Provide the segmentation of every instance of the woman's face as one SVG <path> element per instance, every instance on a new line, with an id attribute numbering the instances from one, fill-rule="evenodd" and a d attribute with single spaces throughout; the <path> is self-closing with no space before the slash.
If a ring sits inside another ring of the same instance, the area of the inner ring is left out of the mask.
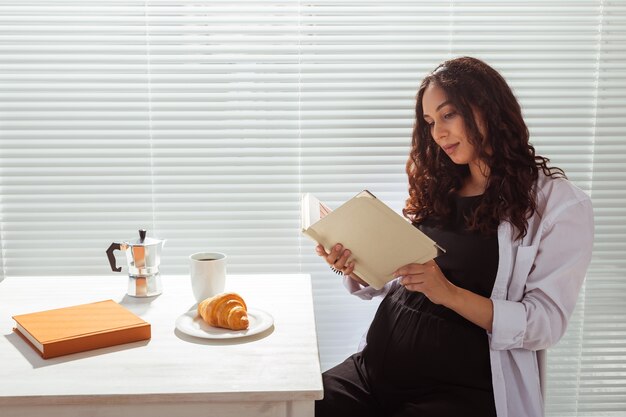
<path id="1" fill-rule="evenodd" d="M 453 105 L 449 102 L 445 93 L 440 87 L 433 83 L 431 83 L 424 92 L 422 101 L 423 113 L 423 118 L 430 128 L 431 135 L 435 141 L 450 158 L 455 164 L 469 164 L 477 161 L 477 153 L 475 147 L 468 141 L 465 124 L 463 118 Z M 478 118 L 476 118 L 480 132 L 484 135 L 482 124 Z"/>

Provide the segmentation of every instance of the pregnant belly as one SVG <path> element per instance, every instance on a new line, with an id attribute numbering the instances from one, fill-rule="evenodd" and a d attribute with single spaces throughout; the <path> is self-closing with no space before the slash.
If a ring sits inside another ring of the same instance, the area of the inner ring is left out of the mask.
<path id="1" fill-rule="evenodd" d="M 491 389 L 491 373 L 487 335 L 484 330 L 470 323 L 439 316 L 428 312 L 416 310 L 401 303 L 388 296 L 381 304 L 368 332 L 367 345 L 363 353 L 364 359 L 373 379 L 383 381 L 396 389 L 412 389 L 435 384 L 445 384 L 464 385 L 483 389 Z"/>

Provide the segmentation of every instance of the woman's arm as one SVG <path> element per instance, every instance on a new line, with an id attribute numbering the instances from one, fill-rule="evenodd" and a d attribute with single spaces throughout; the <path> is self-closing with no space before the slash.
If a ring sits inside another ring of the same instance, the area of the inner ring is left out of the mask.
<path id="1" fill-rule="evenodd" d="M 445 306 L 453 310 L 471 322 L 490 332 L 492 331 L 493 315 L 493 305 L 492 300 L 462 288 L 456 287 L 456 294 L 452 296 Z"/>
<path id="2" fill-rule="evenodd" d="M 545 221 L 540 240 L 536 247 L 532 247 L 536 252 L 531 263 L 532 267 L 525 280 L 522 294 L 518 300 L 512 297 L 519 297 L 509 287 L 508 299 L 493 299 L 494 309 L 493 327 L 490 339 L 491 349 L 504 350 L 519 348 L 534 350 L 546 349 L 557 343 L 565 332 L 570 318 L 573 311 L 591 259 L 593 240 L 593 213 L 590 200 L 585 199 L 562 209 L 552 218 Z"/>
<path id="3" fill-rule="evenodd" d="M 493 313 L 493 304 L 490 299 L 454 285 L 446 278 L 436 263 L 432 260 L 424 264 L 409 264 L 395 271 L 393 276 L 400 277 L 400 284 L 404 285 L 408 290 L 421 292 L 434 303 L 443 305 L 453 310 L 471 322 L 488 331 L 492 331 Z"/>
<path id="4" fill-rule="evenodd" d="M 562 337 L 574 308 L 590 261 L 593 242 L 593 215 L 590 201 L 582 200 L 564 209 L 554 219 L 546 223 L 532 263 L 533 268 L 525 279 L 524 292 L 520 300 L 489 299 L 458 287 L 449 282 L 433 260 L 425 264 L 410 264 L 396 270 L 393 275 L 400 277 L 400 283 L 409 290 L 422 292 L 434 303 L 444 305 L 491 333 L 490 345 L 492 349 L 503 350 L 519 348 L 539 350 L 551 347 Z"/>

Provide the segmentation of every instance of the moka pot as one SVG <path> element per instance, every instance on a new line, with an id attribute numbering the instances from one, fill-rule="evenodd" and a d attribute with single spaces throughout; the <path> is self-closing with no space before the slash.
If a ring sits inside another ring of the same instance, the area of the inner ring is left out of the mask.
<path id="1" fill-rule="evenodd" d="M 142 228 L 139 232 L 139 239 L 135 241 L 113 242 L 106 251 L 110 265 L 113 271 L 117 272 L 121 272 L 122 268 L 116 266 L 116 259 L 114 255 L 114 250 L 121 250 L 125 252 L 127 260 L 129 278 L 127 294 L 134 297 L 149 297 L 161 294 L 162 290 L 162 286 L 159 269 L 161 252 L 165 240 L 153 238 L 146 238 L 146 230 Z"/>

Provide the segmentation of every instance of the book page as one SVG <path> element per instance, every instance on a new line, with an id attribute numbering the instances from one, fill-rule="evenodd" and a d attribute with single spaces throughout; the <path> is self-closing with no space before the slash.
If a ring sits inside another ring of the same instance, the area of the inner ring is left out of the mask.
<path id="1" fill-rule="evenodd" d="M 323 203 L 319 201 L 319 205 L 320 219 L 324 217 L 332 211 L 330 208 Z"/>
<path id="2" fill-rule="evenodd" d="M 36 339 L 18 323 L 16 323 L 15 330 L 19 331 L 21 335 L 27 339 L 34 346 L 41 352 L 43 353 L 43 345 Z"/>
<path id="3" fill-rule="evenodd" d="M 301 202 L 301 229 L 304 231 L 321 219 L 328 215 L 332 210 L 328 206 L 321 202 L 313 195 L 307 193 L 303 195 Z"/>

